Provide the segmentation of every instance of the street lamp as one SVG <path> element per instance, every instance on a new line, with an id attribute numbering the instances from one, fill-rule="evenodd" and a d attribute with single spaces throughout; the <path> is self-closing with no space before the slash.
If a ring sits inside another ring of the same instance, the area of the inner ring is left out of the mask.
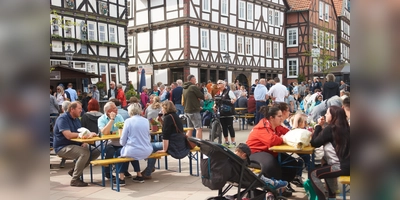
<path id="1" fill-rule="evenodd" d="M 71 69 L 72 67 L 72 62 L 71 62 L 73 58 L 73 56 L 75 52 L 76 51 L 71 50 L 69 43 L 68 46 L 67 50 L 65 50 L 65 52 L 66 60 L 68 61 L 68 65 Z"/>

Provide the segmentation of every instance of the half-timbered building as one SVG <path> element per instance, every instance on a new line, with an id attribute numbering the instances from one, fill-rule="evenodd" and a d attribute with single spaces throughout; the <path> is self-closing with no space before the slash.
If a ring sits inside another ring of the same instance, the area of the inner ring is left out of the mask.
<path id="1" fill-rule="evenodd" d="M 339 60 L 345 62 L 350 63 L 350 0 L 333 0 L 338 17 L 337 29 L 338 31 L 337 35 L 338 39 L 337 50 L 337 56 Z"/>
<path id="2" fill-rule="evenodd" d="M 197 77 L 198 82 L 206 82 L 210 80 L 214 82 L 219 79 L 227 79 L 230 83 L 237 79 L 243 84 L 248 86 L 253 83 L 255 79 L 282 76 L 284 64 L 284 41 L 285 33 L 283 25 L 285 12 L 287 7 L 286 0 L 170 0 L 164 0 L 138 1 L 128 0 L 130 10 L 128 32 L 129 66 L 130 70 L 128 78 L 137 84 L 138 76 L 137 70 L 139 66 L 153 66 L 154 74 L 146 76 L 146 85 L 153 83 L 161 82 L 169 84 L 178 79 L 184 80 L 187 75 L 192 74 Z"/>
<path id="3" fill-rule="evenodd" d="M 102 81 L 109 85 L 110 80 L 119 83 L 127 83 L 127 76 L 126 67 L 128 63 L 127 53 L 127 26 L 128 22 L 126 12 L 126 0 L 50 0 L 50 30 L 51 34 L 50 43 L 50 65 L 53 66 L 63 65 L 93 73 L 100 75 L 102 78 L 92 78 L 87 82 L 95 84 L 99 81 Z M 63 81 L 75 83 L 74 87 L 78 89 L 83 89 L 87 83 L 83 83 L 74 79 L 66 80 L 60 77 Z M 69 48 L 74 51 L 73 58 L 70 62 L 66 61 L 65 51 Z"/>
<path id="4" fill-rule="evenodd" d="M 321 71 L 333 66 L 337 66 L 337 15 L 332 0 L 288 0 L 289 8 L 286 14 L 286 18 L 285 25 L 286 29 L 285 52 L 285 56 L 284 81 L 285 84 L 292 82 L 298 81 L 299 76 L 305 75 L 304 79 L 312 79 L 313 73 Z"/>

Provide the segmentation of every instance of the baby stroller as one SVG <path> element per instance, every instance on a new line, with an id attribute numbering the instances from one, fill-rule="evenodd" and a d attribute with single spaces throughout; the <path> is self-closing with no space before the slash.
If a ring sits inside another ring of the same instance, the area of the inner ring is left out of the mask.
<path id="1" fill-rule="evenodd" d="M 200 164 L 202 181 L 203 185 L 212 190 L 218 190 L 218 196 L 208 198 L 208 200 L 217 200 L 236 199 L 240 200 L 244 199 L 259 200 L 267 199 L 268 200 L 286 199 L 285 197 L 279 196 L 275 190 L 269 186 L 262 180 L 260 178 L 261 174 L 257 176 L 246 166 L 246 162 L 227 148 L 219 144 L 212 142 L 196 139 L 198 138 L 187 138 L 192 142 L 196 143 L 200 148 L 201 156 L 201 160 Z M 226 195 L 229 190 L 234 187 L 238 187 L 236 194 L 232 196 Z"/>

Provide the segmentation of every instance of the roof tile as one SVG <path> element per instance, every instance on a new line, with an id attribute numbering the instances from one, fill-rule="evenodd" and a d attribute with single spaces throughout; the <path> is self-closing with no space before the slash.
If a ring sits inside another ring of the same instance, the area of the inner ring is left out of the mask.
<path id="1" fill-rule="evenodd" d="M 306 10 L 310 9 L 311 1 L 312 0 L 288 0 L 289 8 L 290 6 L 290 11 L 297 11 Z"/>

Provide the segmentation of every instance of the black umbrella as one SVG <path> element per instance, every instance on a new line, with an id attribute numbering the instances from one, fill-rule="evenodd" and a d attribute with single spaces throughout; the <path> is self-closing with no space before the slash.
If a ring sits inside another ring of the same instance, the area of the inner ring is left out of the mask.
<path id="1" fill-rule="evenodd" d="M 145 86 L 146 86 L 145 71 L 145 69 L 143 69 L 141 70 L 140 81 L 138 90 L 141 94 L 142 90 L 142 87 Z"/>

